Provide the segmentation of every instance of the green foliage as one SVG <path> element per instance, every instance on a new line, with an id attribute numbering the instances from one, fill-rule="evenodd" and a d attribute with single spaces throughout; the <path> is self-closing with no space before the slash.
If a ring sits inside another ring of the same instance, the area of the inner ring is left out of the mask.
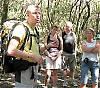
<path id="1" fill-rule="evenodd" d="M 23 0 L 17 1 L 19 0 L 13 0 L 12 3 L 9 3 L 8 9 L 9 7 L 8 12 L 8 18 L 6 19 L 11 19 L 24 20 L 25 19 L 26 7 L 28 6 L 23 4 L 25 3 L 21 1 Z"/>
<path id="2" fill-rule="evenodd" d="M 10 0 L 9 3 L 8 8 L 7 19 L 14 19 L 21 20 L 25 20 L 26 16 L 26 9 L 29 4 L 38 4 L 40 6 L 41 12 L 41 21 L 38 25 L 40 29 L 41 37 L 41 42 L 43 42 L 45 36 L 49 34 L 52 26 L 55 25 L 57 25 L 59 28 L 58 34 L 62 31 L 66 30 L 65 29 L 65 24 L 67 20 L 69 20 L 73 22 L 73 30 L 76 34 L 78 43 L 78 47 L 81 52 L 81 48 L 80 47 L 81 43 L 84 39 L 84 30 L 89 27 L 91 27 L 95 29 L 97 31 L 99 31 L 100 27 L 99 28 L 99 23 L 100 17 L 99 19 L 100 9 L 100 2 L 96 0 L 92 1 L 91 0 L 87 1 L 83 0 L 65 0 L 33 0 Z M 5 0 L 1 1 L 0 2 L 0 8 L 1 10 L 4 2 L 4 1 Z M 2 17 L 1 15 L 0 17 Z M 99 20 L 96 20 L 97 19 Z"/>
<path id="3" fill-rule="evenodd" d="M 2 9 L 2 0 L 0 0 L 0 21 L 1 21 L 1 17 Z M 1 23 L 1 22 L 0 22 L 0 23 Z"/>

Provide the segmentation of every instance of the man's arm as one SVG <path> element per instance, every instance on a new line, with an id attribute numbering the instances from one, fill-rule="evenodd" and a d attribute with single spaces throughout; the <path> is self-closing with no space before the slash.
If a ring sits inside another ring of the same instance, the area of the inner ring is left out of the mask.
<path id="1" fill-rule="evenodd" d="M 29 58 L 33 59 L 33 60 L 38 62 L 40 65 L 42 63 L 43 59 L 40 55 L 35 54 L 23 51 L 19 50 L 18 48 L 19 44 L 22 40 L 23 36 L 24 38 L 25 33 L 25 29 L 22 25 L 18 25 L 18 27 L 17 25 L 13 31 L 12 38 L 13 39 L 11 39 L 9 44 L 8 47 L 7 54 L 11 56 L 22 58 L 27 58 L 25 59 Z M 20 29 L 21 29 L 21 30 L 20 31 Z"/>
<path id="2" fill-rule="evenodd" d="M 47 44 L 47 36 L 44 40 L 44 47 L 40 47 L 40 53 L 41 55 L 44 51 L 46 54 L 47 49 L 51 48 L 49 47 L 51 46 Z"/>
<path id="3" fill-rule="evenodd" d="M 78 51 L 77 44 L 76 34 L 73 32 L 71 33 L 73 33 L 74 41 L 75 47 L 74 45 L 75 53 Z"/>
<path id="4" fill-rule="evenodd" d="M 40 55 L 35 54 L 26 52 L 24 51 L 20 51 L 22 50 L 17 49 L 17 47 L 19 43 L 19 39 L 17 38 L 15 39 L 11 39 L 11 40 L 8 47 L 7 54 L 11 56 L 22 58 L 31 58 L 38 62 L 40 65 L 42 63 L 43 59 Z"/>

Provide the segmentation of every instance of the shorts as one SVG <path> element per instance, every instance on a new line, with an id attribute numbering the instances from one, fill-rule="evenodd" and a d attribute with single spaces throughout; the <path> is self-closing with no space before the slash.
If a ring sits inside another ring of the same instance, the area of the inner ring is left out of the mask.
<path id="1" fill-rule="evenodd" d="M 32 66 L 30 66 L 27 70 L 23 71 L 21 71 L 20 78 L 20 80 L 21 82 L 16 81 L 15 84 L 15 88 L 37 88 L 37 84 L 38 72 L 38 64 L 37 66 L 33 66 L 34 76 L 34 78 L 32 79 L 30 79 L 32 74 Z M 15 78 L 15 80 L 16 80 L 16 79 Z"/>
<path id="2" fill-rule="evenodd" d="M 67 69 L 69 65 L 70 70 L 71 69 L 75 69 L 76 63 L 76 54 L 68 54 L 64 52 L 62 56 L 62 69 Z"/>
<path id="3" fill-rule="evenodd" d="M 99 67 L 98 62 L 90 61 L 87 63 L 86 63 L 83 61 L 82 60 L 81 67 L 81 84 L 87 84 L 88 79 L 88 75 L 89 71 L 91 72 L 92 84 L 98 84 L 99 71 Z"/>
<path id="4" fill-rule="evenodd" d="M 61 69 L 61 65 L 62 59 L 61 61 L 61 56 L 58 58 L 57 59 L 55 62 L 52 62 L 50 58 L 46 56 L 46 69 Z"/>

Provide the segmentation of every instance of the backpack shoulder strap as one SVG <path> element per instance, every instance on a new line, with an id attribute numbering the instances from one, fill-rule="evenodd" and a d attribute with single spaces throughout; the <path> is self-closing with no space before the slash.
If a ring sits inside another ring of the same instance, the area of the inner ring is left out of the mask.
<path id="1" fill-rule="evenodd" d="M 35 27 L 35 29 L 37 36 L 37 40 L 38 38 L 37 44 L 39 44 L 40 34 L 39 36 L 39 31 L 37 29 L 39 28 Z"/>
<path id="2" fill-rule="evenodd" d="M 57 36 L 58 41 L 60 41 L 60 39 L 58 35 Z"/>
<path id="3" fill-rule="evenodd" d="M 36 34 L 38 35 L 38 39 L 40 37 L 39 33 L 37 29 L 39 28 L 35 27 Z"/>
<path id="4" fill-rule="evenodd" d="M 50 37 L 50 33 L 47 37 L 47 45 L 49 43 Z"/>
<path id="5" fill-rule="evenodd" d="M 59 42 L 58 50 L 60 50 L 60 39 L 58 35 L 57 34 L 57 38 Z"/>
<path id="6" fill-rule="evenodd" d="M 32 44 L 32 36 L 36 37 L 37 39 L 37 44 L 39 44 L 39 40 L 40 38 L 39 33 L 36 27 L 35 28 L 36 34 L 30 34 L 30 45 L 29 50 L 31 50 Z"/>
<path id="7" fill-rule="evenodd" d="M 23 24 L 22 24 L 25 28 L 26 33 L 25 36 L 24 41 L 21 47 L 20 46 L 20 50 L 24 50 L 25 45 L 28 40 L 29 40 L 30 32 L 28 27 Z"/>

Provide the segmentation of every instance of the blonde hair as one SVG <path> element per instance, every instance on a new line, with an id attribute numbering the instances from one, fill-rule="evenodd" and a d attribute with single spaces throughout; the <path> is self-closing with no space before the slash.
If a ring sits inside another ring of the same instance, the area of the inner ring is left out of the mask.
<path id="1" fill-rule="evenodd" d="M 34 8 L 39 8 L 39 6 L 37 5 L 29 5 L 27 9 L 27 14 L 31 12 Z"/>
<path id="2" fill-rule="evenodd" d="M 87 32 L 90 31 L 91 31 L 93 36 L 97 35 L 96 34 L 96 33 L 93 28 L 88 28 L 87 30 L 86 28 L 85 34 L 85 36 Z"/>

